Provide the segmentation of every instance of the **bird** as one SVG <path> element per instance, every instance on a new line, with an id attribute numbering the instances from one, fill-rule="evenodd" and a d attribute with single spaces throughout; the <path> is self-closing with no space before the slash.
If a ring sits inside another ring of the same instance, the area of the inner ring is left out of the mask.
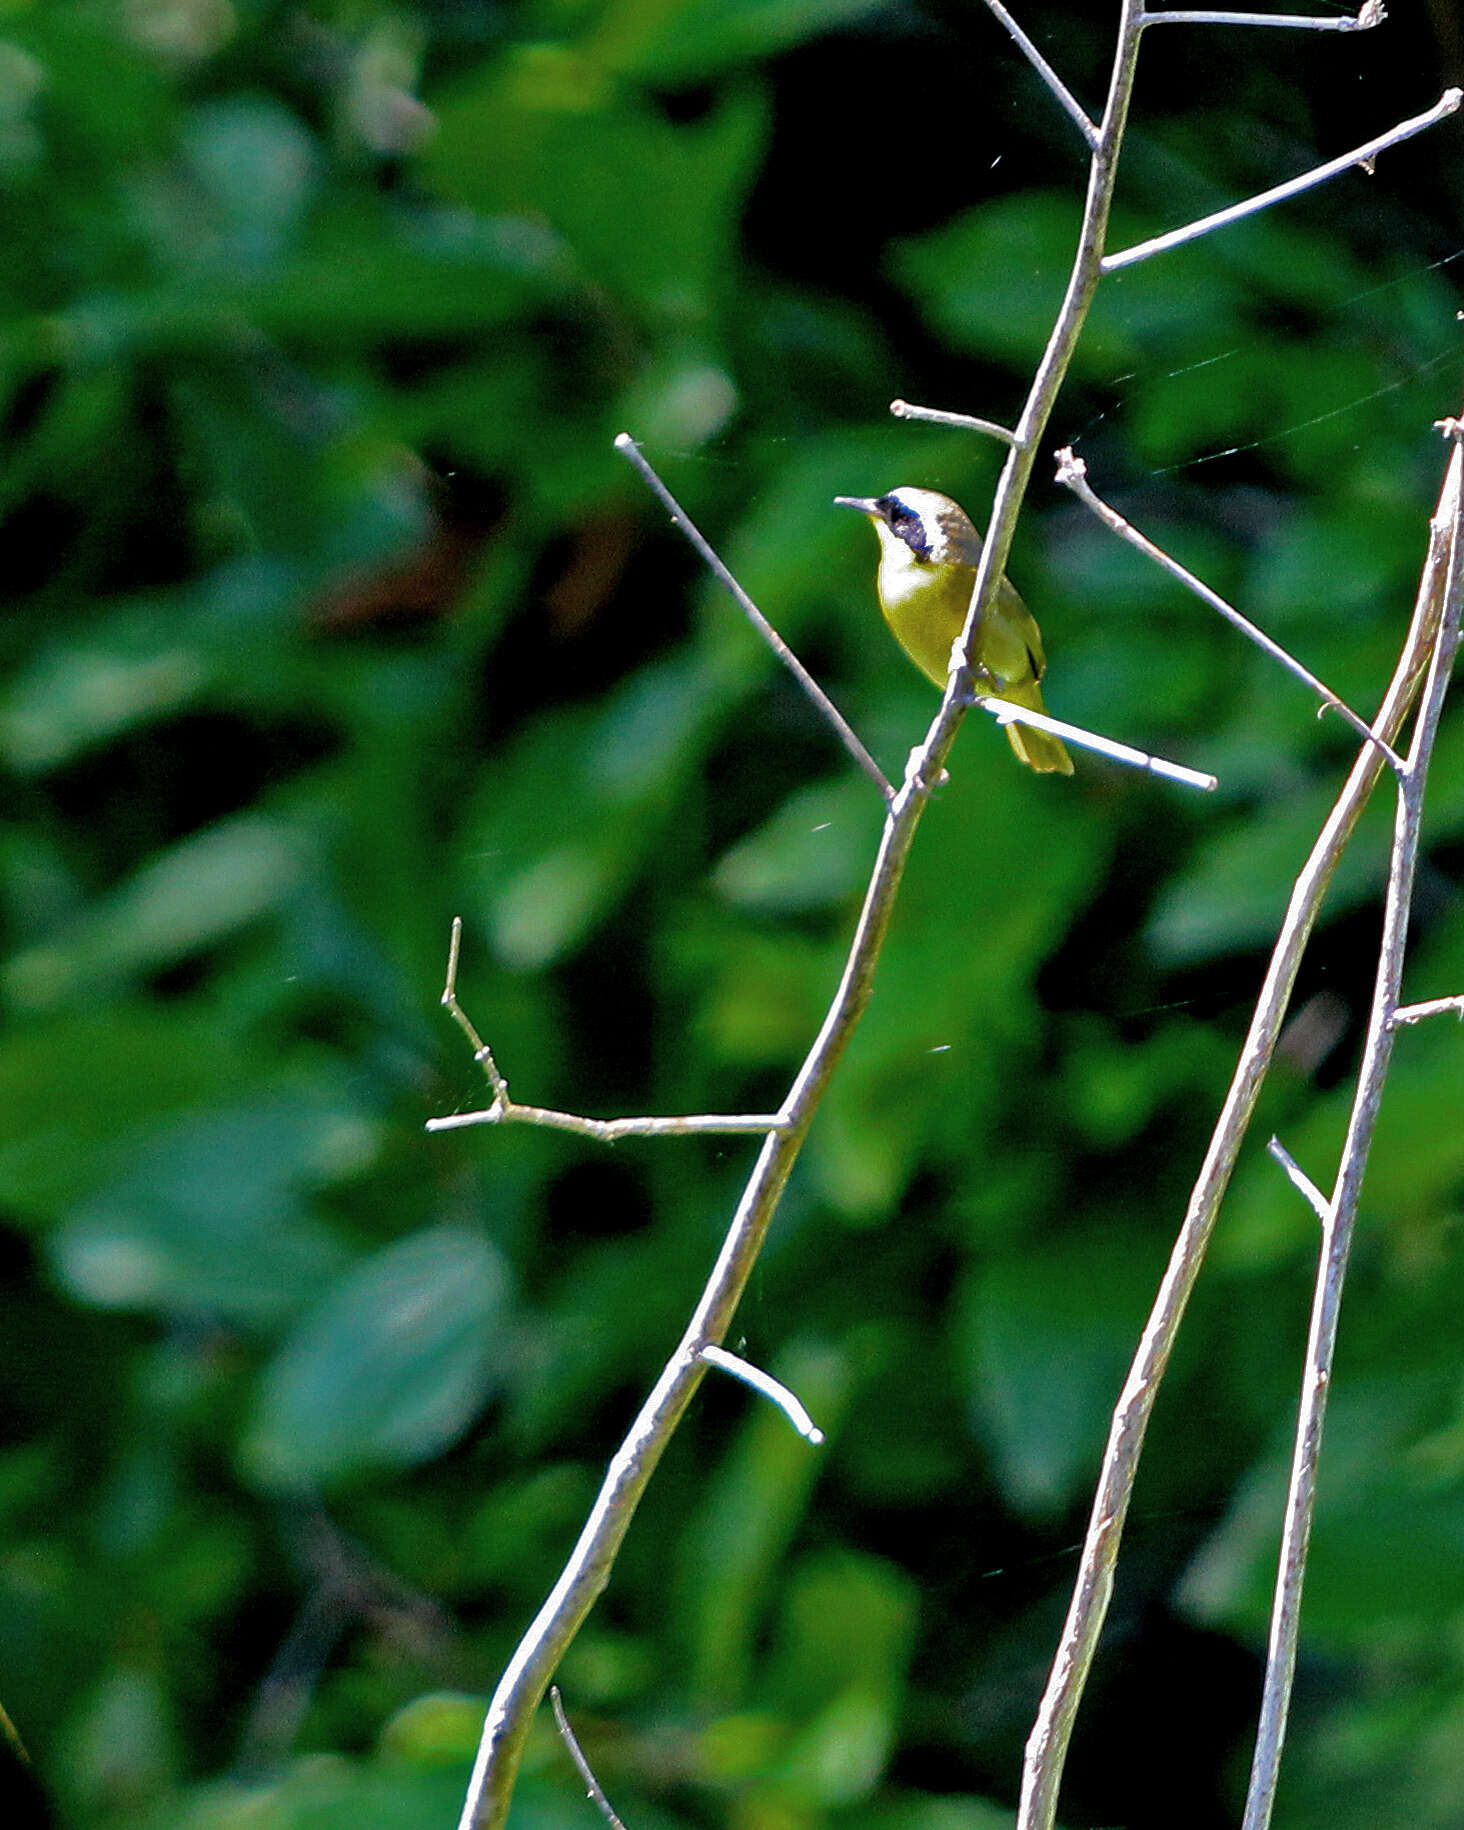
<path id="1" fill-rule="evenodd" d="M 965 625 L 982 548 L 982 536 L 964 510 L 952 498 L 928 489 L 902 486 L 876 498 L 835 497 L 835 504 L 857 510 L 871 519 L 881 547 L 876 586 L 883 617 L 907 655 L 939 688 L 947 684 L 952 646 Z M 1040 683 L 1046 664 L 1041 635 L 1033 616 L 1005 575 L 975 635 L 972 659 L 979 680 L 986 675 L 989 695 L 1037 712 L 1045 712 Z M 1072 774 L 1072 761 L 1060 738 L 1013 720 L 1005 728 L 1016 757 L 1037 772 Z"/>

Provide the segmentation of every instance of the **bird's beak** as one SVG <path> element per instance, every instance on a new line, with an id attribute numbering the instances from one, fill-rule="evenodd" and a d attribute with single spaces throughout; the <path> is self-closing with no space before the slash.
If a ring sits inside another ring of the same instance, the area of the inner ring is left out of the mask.
<path id="1" fill-rule="evenodd" d="M 855 510 L 875 519 L 882 518 L 878 500 L 874 499 L 840 496 L 833 499 L 836 506 L 844 506 Z"/>

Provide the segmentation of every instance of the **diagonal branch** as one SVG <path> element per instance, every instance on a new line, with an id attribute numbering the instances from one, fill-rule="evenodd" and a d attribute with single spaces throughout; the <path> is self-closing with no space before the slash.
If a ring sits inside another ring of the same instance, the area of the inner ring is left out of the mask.
<path id="1" fill-rule="evenodd" d="M 1307 685 L 1329 706 L 1339 713 L 1363 740 L 1376 745 L 1395 772 L 1403 766 L 1395 751 L 1309 669 L 1193 574 L 1150 541 L 1112 507 L 1099 498 L 1087 482 L 1087 465 L 1065 447 L 1057 456 L 1057 480 L 1075 494 L 1106 526 L 1195 594 L 1301 682 Z"/>
<path id="2" fill-rule="evenodd" d="M 1407 764 L 1397 783 L 1395 825 L 1374 994 L 1347 1134 L 1332 1195 L 1310 1326 L 1272 1618 L 1265 1689 L 1242 1830 L 1267 1830 L 1271 1818 L 1295 1668 L 1303 1579 L 1315 1501 L 1321 1437 L 1332 1377 L 1343 1289 L 1361 1191 L 1396 1035 L 1394 1016 L 1402 978 L 1429 766 L 1460 636 L 1461 611 L 1464 607 L 1464 452 L 1459 421 L 1444 422 L 1454 443 L 1443 504 L 1430 533 L 1448 549 L 1442 616 Z"/>
<path id="3" fill-rule="evenodd" d="M 702 1352 L 725 1337 L 818 1106 L 865 1009 L 914 836 L 968 707 L 970 668 L 953 672 L 932 725 L 908 761 L 904 783 L 887 805 L 884 827 L 839 986 L 779 1115 L 787 1127 L 767 1135 L 690 1320 L 610 1464 L 578 1540 L 552 1589 L 509 1660 L 489 1706 L 460 1818 L 459 1830 L 499 1830 L 505 1820 L 535 1710 L 559 1661 L 606 1584 L 635 1510 L 707 1368 Z M 997 488 L 962 642 L 968 655 L 975 622 L 996 593 L 1032 470 L 1036 445 L 1046 427 L 1094 292 L 1136 68 L 1141 0 L 1124 0 L 1103 125 L 1091 160 L 1088 196 L 1069 285 L 1017 429 L 1021 444 L 1009 453 Z"/>
<path id="4" fill-rule="evenodd" d="M 1077 127 L 1091 149 L 1098 145 L 1100 131 L 1028 35 L 1021 28 L 1000 0 L 986 0 L 987 7 L 1004 27 L 1052 94 Z"/>
<path id="5" fill-rule="evenodd" d="M 1277 1137 L 1273 1136 L 1268 1142 L 1267 1151 L 1280 1166 L 1289 1180 L 1307 1202 L 1324 1229 L 1330 1229 L 1332 1222 L 1331 1208 L 1326 1198 Z"/>
<path id="6" fill-rule="evenodd" d="M 992 715 L 1000 727 L 1018 723 L 1042 730 L 1125 765 L 1208 793 L 1219 786 L 1218 777 L 1167 760 L 1075 725 L 1002 699 L 978 695 L 974 702 L 980 709 Z"/>
<path id="7" fill-rule="evenodd" d="M 1028 1744 L 1018 1830 L 1052 1830 L 1062 1766 L 1111 1595 L 1117 1558 L 1148 1422 L 1229 1181 L 1274 1054 L 1302 956 L 1333 874 L 1385 764 L 1377 747 L 1368 745 L 1361 752 L 1297 879 L 1231 1083 L 1144 1332 L 1114 1413 L 1073 1594 L 1049 1682 Z M 1409 633 L 1374 730 L 1389 743 L 1395 739 L 1421 685 L 1436 643 L 1449 567 L 1449 545 L 1437 519 L 1430 527 L 1429 545 Z M 1454 515 L 1459 499 L 1458 463 L 1451 465 L 1441 498 L 1440 518 Z"/>
<path id="8" fill-rule="evenodd" d="M 622 433 L 614 440 L 615 448 L 628 459 L 670 514 L 673 524 L 680 528 L 709 569 L 739 605 L 756 630 L 793 675 L 838 736 L 853 760 L 878 788 L 887 805 L 893 800 L 895 791 L 868 750 L 822 688 L 751 599 L 666 486 L 629 434 Z"/>
<path id="9" fill-rule="evenodd" d="M 1448 88 L 1434 107 L 1405 121 L 1354 150 L 1278 186 L 1184 226 L 1103 258 L 1102 271 L 1108 274 L 1232 224 L 1311 189 L 1355 166 L 1367 167 L 1383 151 L 1421 133 L 1456 112 L 1464 101 L 1464 89 Z"/>
<path id="10" fill-rule="evenodd" d="M 586 1788 L 586 1796 L 598 1809 L 611 1830 L 626 1830 L 626 1826 L 616 1813 L 599 1783 L 569 1723 L 558 1686 L 553 1684 L 550 1688 L 550 1700 L 557 1727 L 565 1746 L 578 1773 Z"/>

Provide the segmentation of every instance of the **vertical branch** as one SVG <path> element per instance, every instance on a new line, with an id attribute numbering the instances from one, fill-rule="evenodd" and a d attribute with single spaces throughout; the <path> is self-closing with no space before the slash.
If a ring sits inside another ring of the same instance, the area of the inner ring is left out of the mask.
<path id="1" fill-rule="evenodd" d="M 1052 1830 L 1066 1750 L 1109 1604 L 1119 1547 L 1148 1422 L 1227 1187 L 1276 1047 L 1304 949 L 1343 850 L 1386 763 L 1380 745 L 1364 746 L 1295 884 L 1240 1056 L 1166 1270 L 1112 1420 L 1073 1595 L 1051 1674 L 1026 1751 L 1018 1830 Z M 1449 529 L 1460 511 L 1459 461 L 1456 454 L 1441 495 L 1408 637 L 1373 730 L 1384 743 L 1393 743 L 1418 692 L 1435 646 L 1450 563 Z"/>
<path id="2" fill-rule="evenodd" d="M 1312 1313 L 1271 1626 L 1263 1702 L 1244 1820 L 1244 1830 L 1267 1830 L 1272 1813 L 1296 1659 L 1302 1586 L 1315 1500 L 1320 1444 L 1335 1353 L 1342 1295 L 1361 1188 L 1393 1049 L 1428 771 L 1448 682 L 1460 638 L 1464 520 L 1461 515 L 1460 423 L 1446 421 L 1454 446 L 1441 509 L 1430 532 L 1449 549 L 1442 618 L 1411 748 L 1397 786 L 1394 833 L 1374 994 L 1347 1134 L 1332 1195 Z"/>

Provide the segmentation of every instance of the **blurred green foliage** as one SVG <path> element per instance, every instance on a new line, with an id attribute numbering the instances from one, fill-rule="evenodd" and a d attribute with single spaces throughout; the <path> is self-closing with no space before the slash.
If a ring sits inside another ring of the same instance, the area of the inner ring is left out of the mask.
<path id="1" fill-rule="evenodd" d="M 8 612 L 0 628 L 0 1239 L 0 1697 L 34 1763 L 7 1754 L 16 1823 L 229 1830 L 453 1822 L 488 1690 L 574 1539 L 604 1463 L 685 1318 L 752 1156 L 736 1139 L 595 1147 L 562 1135 L 421 1129 L 485 1091 L 438 1003 L 450 916 L 467 921 L 461 993 L 520 1098 L 594 1112 L 769 1109 L 782 1097 L 835 984 L 879 824 L 873 796 L 610 448 L 628 428 L 894 774 L 934 705 L 874 620 L 868 534 L 827 512 L 831 495 L 923 482 L 982 506 L 992 451 L 884 416 L 891 395 L 1009 416 L 1062 290 L 1083 177 L 1071 129 L 981 10 L 849 0 L 5 0 L 0 5 L 0 363 Z M 1285 894 L 1349 757 L 1341 725 L 1047 483 L 1044 464 L 1012 563 L 1047 632 L 1055 712 L 1219 772 L 1208 804 L 1088 760 L 1071 784 L 1030 777 L 974 719 L 920 836 L 873 1001 L 797 1172 L 738 1324 L 750 1355 L 790 1380 L 830 1435 L 820 1454 L 725 1381 L 704 1387 L 561 1679 L 590 1756 L 633 1830 L 994 1830 L 1008 1815 L 1110 1408 L 1206 1139 Z M 1442 460 L 1429 423 L 1459 406 L 1457 127 L 1288 207 L 1106 282 L 1053 427 L 1129 515 L 1370 711 L 1404 629 Z M 1152 1434 L 1107 1647 L 1064 1801 L 1070 1824 L 1228 1825 L 1242 1783 L 1316 1228 L 1259 1148 L 1270 1127 L 1325 1182 L 1368 992 L 1388 815 L 1379 807 L 1344 866 Z M 1462 1029 L 1438 1024 L 1402 1036 L 1371 1173 L 1331 1425 L 1281 1823 L 1421 1830 L 1459 1822 L 1464 1620 Z M 1428 104 L 1449 45 L 1442 10 L 1366 37 L 1171 30 L 1147 47 L 1114 238 L 1124 244 L 1292 174 Z M 1417 998 L 1464 988 L 1464 718 L 1441 739 L 1408 986 Z M 526 1830 L 594 1823 L 553 1733 L 541 1724 L 515 1811 Z M 1101 94 L 1111 9 L 1041 8 L 1042 46 L 1086 98 Z"/>

